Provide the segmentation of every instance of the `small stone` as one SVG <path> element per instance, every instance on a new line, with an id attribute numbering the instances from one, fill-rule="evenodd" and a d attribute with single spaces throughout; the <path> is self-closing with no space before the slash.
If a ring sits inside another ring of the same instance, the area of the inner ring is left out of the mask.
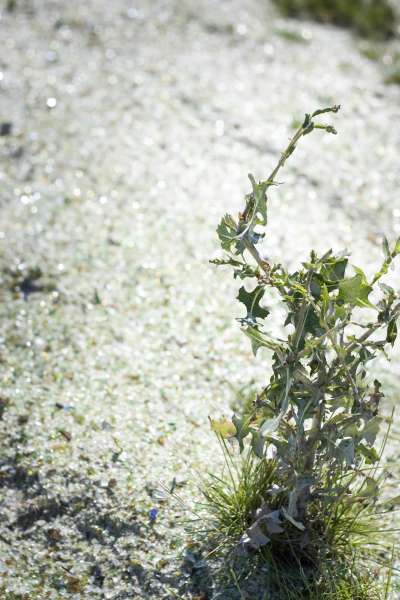
<path id="1" fill-rule="evenodd" d="M 156 519 L 158 514 L 158 509 L 156 508 L 152 508 L 149 512 L 149 516 L 150 522 L 155 522 Z"/>
<path id="2" fill-rule="evenodd" d="M 21 414 L 23 415 L 19 415 L 17 420 L 19 425 L 25 425 L 29 420 L 29 415 L 27 414 Z"/>
<path id="3" fill-rule="evenodd" d="M 0 124 L 0 136 L 7 136 L 11 134 L 13 125 L 12 124 L 11 122 L 4 122 Z"/>
<path id="4" fill-rule="evenodd" d="M 56 107 L 57 103 L 57 99 L 53 97 L 49 97 L 46 102 L 46 106 L 50 109 L 52 109 Z"/>

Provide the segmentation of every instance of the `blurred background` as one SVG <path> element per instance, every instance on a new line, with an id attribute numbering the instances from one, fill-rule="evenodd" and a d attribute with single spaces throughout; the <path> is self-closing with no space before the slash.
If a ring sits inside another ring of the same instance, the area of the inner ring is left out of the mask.
<path id="1" fill-rule="evenodd" d="M 315 133 L 305 139 L 284 170 L 281 185 L 270 194 L 270 231 L 264 249 L 269 256 L 291 266 L 305 259 L 309 250 L 350 249 L 355 263 L 371 273 L 380 262 L 383 231 L 391 241 L 400 235 L 400 48 L 398 7 L 385 0 L 137 0 L 102 1 L 2 0 L 0 7 L 0 224 L 1 366 L 0 427 L 3 455 L 0 461 L 0 591 L 6 599 L 75 597 L 140 598 L 212 597 L 193 586 L 192 572 L 181 556 L 187 541 L 181 521 L 182 510 L 159 492 L 160 484 L 177 486 L 188 507 L 196 496 L 197 473 L 220 462 L 206 416 L 229 414 L 238 394 L 264 381 L 269 370 L 267 353 L 255 360 L 233 317 L 241 315 L 235 299 L 237 282 L 207 262 L 219 253 L 215 230 L 223 213 L 237 211 L 248 188 L 247 173 L 266 177 L 304 113 L 335 103 L 343 107 L 333 120 L 339 136 Z M 398 347 L 391 365 L 376 364 L 388 386 L 388 405 L 395 400 L 399 358 Z M 150 528 L 147 512 L 157 506 L 157 523 Z M 399 272 L 389 274 L 398 289 Z"/>

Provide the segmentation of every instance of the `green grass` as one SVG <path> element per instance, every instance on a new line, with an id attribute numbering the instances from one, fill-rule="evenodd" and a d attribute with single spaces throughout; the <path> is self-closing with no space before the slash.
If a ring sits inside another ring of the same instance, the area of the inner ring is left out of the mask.
<path id="1" fill-rule="evenodd" d="M 309 17 L 321 22 L 330 23 L 341 26 L 350 27 L 363 36 L 371 38 L 386 39 L 394 35 L 395 31 L 395 13 L 387 0 L 274 0 L 285 16 L 292 17 Z"/>
<path id="2" fill-rule="evenodd" d="M 252 453 L 247 453 L 240 462 L 234 460 L 230 455 L 226 445 L 222 441 L 226 463 L 226 474 L 221 478 L 211 474 L 203 490 L 205 505 L 211 516 L 211 520 L 216 527 L 218 542 L 228 546 L 236 543 L 242 534 L 251 524 L 252 515 L 263 502 L 263 493 L 275 483 L 275 463 L 271 461 L 258 461 Z M 212 526 L 210 532 L 215 533 Z"/>
<path id="3" fill-rule="evenodd" d="M 271 542 L 247 558 L 248 566 L 235 576 L 235 586 L 242 593 L 241 588 L 250 572 L 265 573 L 261 586 L 268 591 L 267 597 L 275 600 L 386 600 L 385 585 L 382 581 L 385 574 L 385 565 L 379 565 L 379 553 L 390 555 L 390 544 L 382 545 L 382 529 L 386 527 L 384 514 L 376 514 L 365 504 L 351 501 L 345 492 L 332 503 L 323 504 L 316 502 L 309 512 L 309 543 L 302 548 L 301 543 L 302 533 L 294 528 L 288 529 L 283 536 L 272 537 Z M 234 574 L 237 557 L 238 541 L 254 521 L 256 511 L 267 501 L 272 508 L 278 508 L 282 502 L 278 493 L 273 500 L 267 493 L 279 480 L 275 462 L 267 459 L 260 460 L 247 450 L 242 457 L 235 457 L 224 440 L 220 440 L 225 458 L 225 470 L 221 477 L 210 475 L 203 488 L 205 517 L 200 520 L 212 553 L 222 555 Z"/>

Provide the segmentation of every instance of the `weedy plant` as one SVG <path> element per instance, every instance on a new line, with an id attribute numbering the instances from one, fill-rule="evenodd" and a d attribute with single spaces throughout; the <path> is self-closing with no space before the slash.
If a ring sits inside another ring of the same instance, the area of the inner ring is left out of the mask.
<path id="1" fill-rule="evenodd" d="M 207 506 L 214 520 L 218 548 L 232 548 L 234 556 L 244 556 L 263 563 L 266 569 L 265 588 L 272 598 L 347 599 L 371 600 L 385 596 L 372 582 L 371 564 L 382 564 L 382 535 L 384 515 L 400 498 L 386 504 L 380 499 L 384 473 L 379 464 L 387 434 L 379 451 L 374 446 L 383 419 L 380 413 L 382 386 L 378 380 L 371 381 L 367 368 L 371 360 L 395 343 L 400 306 L 398 292 L 382 281 L 400 250 L 400 238 L 392 246 L 383 238 L 383 263 L 370 281 L 360 267 L 353 266 L 349 275 L 349 256 L 328 250 L 322 257 L 311 251 L 309 260 L 292 273 L 281 264 L 269 262 L 259 250 L 267 226 L 268 190 L 277 184 L 277 175 L 304 136 L 318 130 L 336 135 L 334 127 L 317 121 L 321 115 L 339 112 L 339 105 L 308 113 L 268 178 L 258 182 L 250 174 L 251 191 L 246 195 L 244 208 L 236 220 L 226 213 L 216 230 L 225 256 L 210 262 L 233 267 L 234 277 L 248 282 L 239 289 L 238 299 L 246 308 L 246 316 L 240 319 L 243 332 L 250 339 L 255 356 L 261 347 L 271 352 L 272 376 L 247 410 L 229 420 L 211 420 L 211 427 L 217 434 L 225 453 L 228 477 L 212 477 L 204 491 Z M 287 332 L 284 339 L 271 336 L 264 326 L 271 313 L 263 301 L 271 294 L 279 297 L 288 314 L 282 328 Z M 234 441 L 243 457 L 239 464 L 229 450 Z"/>

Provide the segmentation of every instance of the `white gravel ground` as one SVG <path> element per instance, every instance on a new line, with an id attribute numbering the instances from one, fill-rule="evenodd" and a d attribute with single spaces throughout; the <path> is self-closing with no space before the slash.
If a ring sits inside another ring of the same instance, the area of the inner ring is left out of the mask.
<path id="1" fill-rule="evenodd" d="M 344 109 L 334 118 L 339 136 L 310 135 L 284 172 L 285 185 L 274 191 L 270 209 L 271 229 L 266 252 L 290 264 L 303 260 L 309 249 L 351 248 L 355 262 L 370 272 L 380 262 L 380 236 L 384 230 L 391 240 L 400 234 L 400 204 L 399 199 L 400 87 L 384 85 L 381 68 L 360 54 L 358 40 L 349 33 L 332 28 L 279 20 L 268 0 L 140 0 L 86 1 L 20 0 L 12 13 L 0 7 L 0 123 L 12 122 L 11 134 L 0 137 L 1 398 L 0 519 L 0 595 L 4 600 L 78 598 L 134 599 L 139 598 L 212 598 L 206 587 L 192 588 L 193 565 L 182 561 L 187 539 L 182 525 L 198 492 L 199 476 L 220 464 L 219 450 L 207 424 L 207 415 L 229 414 L 236 390 L 254 380 L 263 381 L 269 368 L 267 354 L 255 360 L 233 317 L 241 315 L 234 298 L 237 285 L 226 272 L 207 263 L 217 252 L 215 229 L 222 213 L 239 208 L 249 171 L 260 177 L 270 171 L 296 120 L 317 107 L 340 102 Z M 168 498 L 162 503 L 157 489 L 175 479 L 187 508 Z M 391 367 L 377 365 L 388 381 L 400 368 L 398 346 Z M 159 510 L 155 524 L 149 524 L 148 513 L 153 507 Z M 300 33 L 298 41 L 288 41 L 286 31 Z M 398 271 L 391 276 L 398 288 Z"/>

